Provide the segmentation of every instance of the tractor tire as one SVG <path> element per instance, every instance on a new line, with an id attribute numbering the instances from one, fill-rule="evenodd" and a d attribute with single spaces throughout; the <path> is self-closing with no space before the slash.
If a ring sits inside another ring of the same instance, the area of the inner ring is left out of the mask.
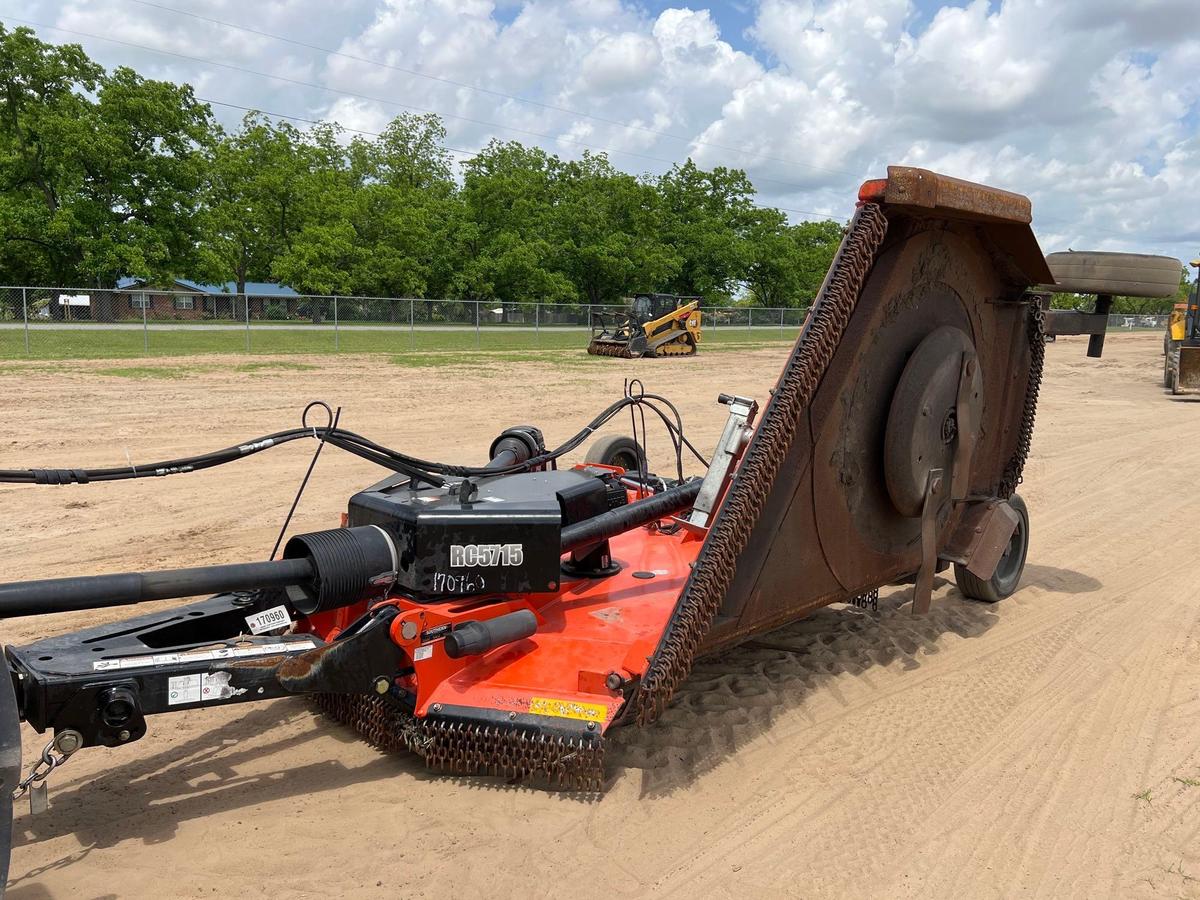
<path id="1" fill-rule="evenodd" d="M 1014 494 L 1008 500 L 1009 505 L 1018 513 L 1019 521 L 1008 546 L 991 578 L 987 580 L 980 579 L 960 564 L 954 564 L 955 579 L 960 591 L 968 598 L 991 603 L 997 602 L 1011 595 L 1018 587 L 1025 565 L 1029 541 L 1029 517 L 1026 505 L 1018 495 Z"/>
<path id="2" fill-rule="evenodd" d="M 647 471 L 645 453 L 632 437 L 621 435 L 613 435 L 600 438 L 592 444 L 585 456 L 585 462 L 611 466 L 619 466 L 627 471 L 635 472 L 640 470 Z"/>
<path id="3" fill-rule="evenodd" d="M 1044 286 L 1050 290 L 1083 294 L 1101 294 L 1155 298 L 1173 297 L 1179 289 L 1182 266 L 1179 260 L 1171 257 L 1128 253 L 1070 251 L 1049 254 L 1046 260 L 1057 284 Z"/>

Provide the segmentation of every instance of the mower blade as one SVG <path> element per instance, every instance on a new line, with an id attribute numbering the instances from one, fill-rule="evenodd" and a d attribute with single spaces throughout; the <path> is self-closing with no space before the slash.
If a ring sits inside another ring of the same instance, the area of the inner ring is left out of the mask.
<path id="1" fill-rule="evenodd" d="M 3 896 L 8 877 L 13 835 L 13 792 L 21 776 L 21 739 L 19 711 L 11 673 L 6 662 L 0 674 L 0 896 Z"/>

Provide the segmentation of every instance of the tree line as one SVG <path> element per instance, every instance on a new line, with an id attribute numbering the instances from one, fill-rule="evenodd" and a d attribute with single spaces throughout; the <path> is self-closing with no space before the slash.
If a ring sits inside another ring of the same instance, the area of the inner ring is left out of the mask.
<path id="1" fill-rule="evenodd" d="M 746 302 L 764 306 L 806 306 L 814 296 L 840 240 L 843 227 L 829 221 L 790 223 L 782 212 L 755 204 L 755 189 L 743 171 L 720 167 L 704 170 L 689 160 L 658 176 L 622 173 L 600 152 L 567 161 L 536 147 L 496 140 L 457 165 L 438 116 L 404 114 L 392 120 L 378 136 L 350 136 L 328 122 L 303 129 L 259 113 L 248 113 L 237 129 L 225 131 L 189 86 L 143 78 L 129 68 L 102 69 L 77 45 L 44 44 L 30 29 L 0 27 L 0 283 L 106 288 L 125 275 L 163 283 L 177 277 L 216 282 L 279 281 L 303 293 L 480 300 L 609 303 L 640 290 L 704 296 L 707 303 Z"/>

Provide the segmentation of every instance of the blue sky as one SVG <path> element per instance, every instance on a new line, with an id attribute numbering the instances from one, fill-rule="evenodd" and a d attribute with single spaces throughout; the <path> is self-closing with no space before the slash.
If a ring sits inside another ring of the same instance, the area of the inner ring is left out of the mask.
<path id="1" fill-rule="evenodd" d="M 0 20 L 11 26 L 33 21 L 44 40 L 79 42 L 105 66 L 130 65 L 149 76 L 191 83 L 227 127 L 236 127 L 245 106 L 297 118 L 326 119 L 370 133 L 404 110 L 431 110 L 443 115 L 450 145 L 468 153 L 495 139 L 533 142 L 565 157 L 603 151 L 628 172 L 658 172 L 691 156 L 701 165 L 745 168 L 762 202 L 781 206 L 795 219 L 821 215 L 843 220 L 852 208 L 857 185 L 895 163 L 917 165 L 1028 194 L 1034 201 L 1035 227 L 1045 249 L 1115 249 L 1170 253 L 1187 259 L 1200 253 L 1200 226 L 1194 185 L 1200 183 L 1200 23 L 1193 0 L 1004 0 L 944 3 L 927 0 L 758 0 L 688 5 L 649 0 L 171 0 L 0 0 Z"/>

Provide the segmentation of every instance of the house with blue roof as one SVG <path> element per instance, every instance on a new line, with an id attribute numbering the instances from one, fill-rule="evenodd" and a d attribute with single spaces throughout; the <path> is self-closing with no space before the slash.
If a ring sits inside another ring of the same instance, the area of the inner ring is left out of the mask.
<path id="1" fill-rule="evenodd" d="M 144 316 L 155 319 L 223 319 L 240 320 L 246 318 L 248 305 L 251 318 L 281 318 L 294 318 L 301 295 L 289 286 L 266 282 L 246 282 L 244 298 L 238 295 L 236 282 L 208 284 L 185 279 L 175 279 L 165 285 L 151 285 L 143 279 L 124 277 L 116 282 L 114 317 L 139 319 Z M 268 309 L 268 304 L 278 305 L 278 309 Z"/>

